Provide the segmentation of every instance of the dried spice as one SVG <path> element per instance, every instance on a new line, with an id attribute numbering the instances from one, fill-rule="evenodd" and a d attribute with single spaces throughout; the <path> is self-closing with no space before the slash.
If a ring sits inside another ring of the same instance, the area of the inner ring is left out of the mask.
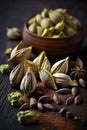
<path id="1" fill-rule="evenodd" d="M 59 114 L 64 115 L 66 114 L 67 110 L 67 108 L 66 107 L 62 107 L 59 111 Z"/>
<path id="2" fill-rule="evenodd" d="M 3 64 L 1 65 L 0 66 L 0 72 L 4 74 L 9 73 L 11 69 L 10 70 L 10 65 L 8 64 Z"/>
<path id="3" fill-rule="evenodd" d="M 74 104 L 77 105 L 81 103 L 82 101 L 82 99 L 80 95 L 79 95 L 77 96 L 76 96 L 74 100 Z"/>
<path id="4" fill-rule="evenodd" d="M 7 32 L 7 36 L 10 40 L 11 39 L 15 40 L 21 38 L 22 36 L 22 34 L 19 28 L 15 27 L 11 28 L 7 28 L 6 30 L 7 31 L 6 34 Z"/>
<path id="5" fill-rule="evenodd" d="M 77 66 L 76 66 L 70 70 L 72 71 L 70 75 L 73 76 L 74 76 L 75 79 L 83 77 L 85 77 L 85 74 L 86 72 L 84 68 L 81 68 Z"/>
<path id="6" fill-rule="evenodd" d="M 22 110 L 28 110 L 29 108 L 29 104 L 28 103 L 24 103 L 19 107 L 19 111 Z"/>
<path id="7" fill-rule="evenodd" d="M 71 90 L 71 92 L 74 98 L 75 97 L 79 94 L 79 91 L 77 87 L 73 87 Z"/>
<path id="8" fill-rule="evenodd" d="M 22 111 L 22 110 L 18 112 L 17 115 L 18 121 L 23 124 L 30 124 L 35 122 L 36 120 L 36 115 L 33 111 L 29 110 Z"/>
<path id="9" fill-rule="evenodd" d="M 31 97 L 30 98 L 30 105 L 29 103 L 30 107 L 31 108 L 35 108 L 37 104 L 37 102 L 35 98 Z"/>
<path id="10" fill-rule="evenodd" d="M 79 81 L 80 86 L 85 87 L 86 87 L 86 81 L 84 80 L 85 79 L 79 78 L 78 83 Z"/>
<path id="11" fill-rule="evenodd" d="M 61 88 L 63 89 L 59 89 L 55 92 L 57 93 L 62 94 L 70 94 L 71 93 L 71 89 L 67 88 Z"/>
<path id="12" fill-rule="evenodd" d="M 52 97 L 52 100 L 58 105 L 62 105 L 62 103 L 60 99 L 60 97 L 59 99 L 57 93 L 54 93 Z"/>
<path id="13" fill-rule="evenodd" d="M 74 98 L 75 97 L 71 96 L 67 98 L 65 104 L 68 105 L 75 103 L 74 102 Z"/>
<path id="14" fill-rule="evenodd" d="M 43 105 L 43 109 L 46 110 L 55 111 L 56 107 L 55 109 L 55 106 L 49 103 L 44 103 Z"/>
<path id="15" fill-rule="evenodd" d="M 22 103 L 22 96 L 20 92 L 19 91 L 15 91 L 15 92 L 8 93 L 8 97 L 7 95 L 8 99 L 9 103 L 10 102 L 12 106 L 20 106 Z"/>

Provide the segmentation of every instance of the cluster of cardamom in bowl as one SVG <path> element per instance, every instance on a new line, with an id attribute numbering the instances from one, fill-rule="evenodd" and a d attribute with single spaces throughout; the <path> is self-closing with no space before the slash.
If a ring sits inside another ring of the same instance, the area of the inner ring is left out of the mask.
<path id="1" fill-rule="evenodd" d="M 79 25 L 77 24 L 79 24 L 75 17 L 71 16 L 73 15 L 68 14 L 66 9 L 58 8 L 60 9 L 53 9 L 55 10 L 51 9 L 49 10 L 45 8 L 44 8 L 41 13 L 39 13 L 29 19 L 27 23 L 27 27 L 29 31 L 43 37 L 43 36 L 46 37 L 56 38 L 60 38 L 68 36 L 75 34 L 78 30 Z"/>

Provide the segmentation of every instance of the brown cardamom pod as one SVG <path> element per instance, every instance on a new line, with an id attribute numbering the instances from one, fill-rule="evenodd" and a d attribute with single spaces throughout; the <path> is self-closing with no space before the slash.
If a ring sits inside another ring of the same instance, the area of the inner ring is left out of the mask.
<path id="1" fill-rule="evenodd" d="M 79 95 L 77 96 L 76 96 L 74 100 L 74 104 L 77 105 L 81 103 L 82 101 L 82 99 L 80 95 Z"/>
<path id="2" fill-rule="evenodd" d="M 71 90 L 71 92 L 74 98 L 75 97 L 79 94 L 78 88 L 77 90 L 77 87 L 73 87 Z"/>
<path id="3" fill-rule="evenodd" d="M 65 104 L 68 105 L 72 104 L 74 102 L 74 98 L 75 97 L 71 96 L 67 98 Z"/>

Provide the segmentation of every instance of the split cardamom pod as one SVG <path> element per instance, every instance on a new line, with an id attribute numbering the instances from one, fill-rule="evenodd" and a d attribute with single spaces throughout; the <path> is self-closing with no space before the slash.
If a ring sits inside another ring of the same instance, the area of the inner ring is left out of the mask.
<path id="1" fill-rule="evenodd" d="M 51 68 L 51 72 L 52 74 L 57 73 L 67 73 L 68 71 L 68 65 L 69 57 L 65 57 L 67 58 L 60 60 L 53 64 L 53 66 Z"/>
<path id="2" fill-rule="evenodd" d="M 17 45 L 13 48 L 11 53 L 10 58 L 12 57 L 16 54 L 18 50 L 23 48 L 24 46 L 24 45 L 23 41 L 21 41 L 17 44 L 19 45 Z"/>
<path id="3" fill-rule="evenodd" d="M 44 59 L 46 55 L 45 51 L 42 51 L 33 61 L 38 67 L 38 69 L 40 69 Z"/>
<path id="4" fill-rule="evenodd" d="M 39 71 L 39 75 L 41 80 L 44 85 L 50 88 L 52 88 L 56 90 L 57 88 L 56 83 L 55 85 L 55 81 L 52 75 L 49 71 L 44 69 L 40 69 Z"/>
<path id="5" fill-rule="evenodd" d="M 29 96 L 36 88 L 37 80 L 36 82 L 36 77 L 34 73 L 30 68 L 26 73 L 22 79 L 20 86 L 20 89 L 23 94 L 27 96 Z"/>
<path id="6" fill-rule="evenodd" d="M 10 83 L 11 87 L 16 86 L 14 85 L 19 85 L 24 74 L 24 66 L 22 61 L 21 63 L 14 67 L 10 73 L 9 78 Z"/>
<path id="7" fill-rule="evenodd" d="M 28 46 L 30 47 L 23 48 L 18 50 L 13 56 L 11 54 L 11 56 L 8 60 L 8 62 L 11 62 L 17 64 L 21 62 L 25 59 L 28 59 L 30 57 L 32 49 L 32 46 Z"/>

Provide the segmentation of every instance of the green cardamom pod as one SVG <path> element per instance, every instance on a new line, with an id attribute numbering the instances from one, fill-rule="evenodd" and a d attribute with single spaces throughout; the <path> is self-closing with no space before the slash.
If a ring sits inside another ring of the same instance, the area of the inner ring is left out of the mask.
<path id="1" fill-rule="evenodd" d="M 18 50 L 23 48 L 24 46 L 23 40 L 22 42 L 21 40 L 18 44 L 18 45 L 15 46 L 12 50 L 10 57 L 12 57 L 16 54 Z"/>
<path id="2" fill-rule="evenodd" d="M 44 59 L 46 55 L 45 51 L 42 51 L 33 61 L 38 67 L 38 69 L 40 69 Z"/>
<path id="3" fill-rule="evenodd" d="M 64 16 L 57 11 L 51 10 L 49 12 L 49 17 L 52 22 L 52 23 L 57 24 L 59 22 L 63 21 L 64 20 Z"/>
<path id="4" fill-rule="evenodd" d="M 42 82 L 45 86 L 56 90 L 57 88 L 56 83 L 55 85 L 55 81 L 52 75 L 48 70 L 42 69 L 40 70 L 39 71 L 39 75 Z"/>
<path id="5" fill-rule="evenodd" d="M 26 73 L 22 79 L 20 86 L 20 89 L 23 94 L 27 96 L 29 96 L 36 88 L 37 80 L 36 82 L 36 77 L 34 73 L 30 68 Z"/>
<path id="6" fill-rule="evenodd" d="M 6 29 L 7 33 L 7 37 L 10 39 L 14 39 L 12 40 L 17 39 L 18 39 L 22 37 L 22 34 L 19 28 L 14 27 L 12 28 L 8 28 Z"/>
<path id="7" fill-rule="evenodd" d="M 51 27 L 53 25 L 49 18 L 45 18 L 41 20 L 41 27 L 44 29 Z"/>
<path id="8" fill-rule="evenodd" d="M 11 62 L 17 64 L 23 61 L 24 59 L 28 59 L 30 57 L 32 49 L 32 46 L 28 46 L 30 47 L 23 48 L 18 50 L 15 54 L 16 55 L 14 55 L 8 59 L 8 62 Z"/>
<path id="9" fill-rule="evenodd" d="M 51 71 L 51 64 L 47 56 L 45 56 L 43 62 L 41 66 L 41 69 L 45 69 L 46 70 Z"/>
<path id="10" fill-rule="evenodd" d="M 19 64 L 13 68 L 11 72 L 10 71 L 9 79 L 11 87 L 16 86 L 14 85 L 19 85 L 23 76 L 24 72 L 24 67 L 23 63 L 21 63 Z"/>
<path id="11" fill-rule="evenodd" d="M 51 68 L 51 72 L 52 74 L 57 73 L 67 73 L 68 71 L 68 65 L 69 57 L 67 57 L 63 59 L 56 62 L 56 64 L 55 62 Z"/>

